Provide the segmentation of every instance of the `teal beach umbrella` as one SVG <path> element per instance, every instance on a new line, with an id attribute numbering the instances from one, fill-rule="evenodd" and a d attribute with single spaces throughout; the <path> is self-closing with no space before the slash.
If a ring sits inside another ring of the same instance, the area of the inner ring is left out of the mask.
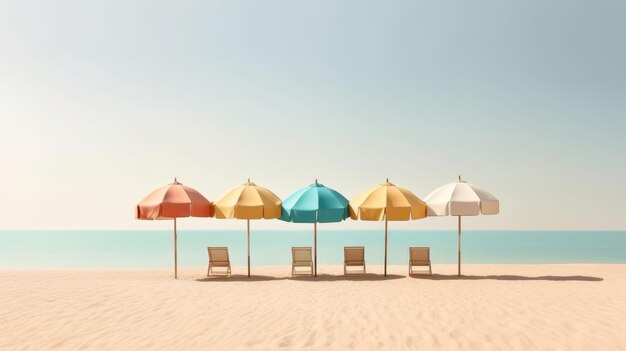
<path id="1" fill-rule="evenodd" d="M 302 223 L 314 223 L 314 273 L 317 277 L 317 223 L 323 223 L 340 222 L 349 217 L 348 200 L 338 192 L 319 183 L 316 178 L 315 183 L 293 193 L 283 200 L 280 219 L 287 222 Z"/>

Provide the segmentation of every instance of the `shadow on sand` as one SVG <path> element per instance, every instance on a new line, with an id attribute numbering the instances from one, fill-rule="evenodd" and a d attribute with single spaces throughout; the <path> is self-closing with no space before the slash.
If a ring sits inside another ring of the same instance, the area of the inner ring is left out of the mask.
<path id="1" fill-rule="evenodd" d="M 489 280 L 512 281 L 583 281 L 594 282 L 603 281 L 604 279 L 600 277 L 578 275 L 572 276 L 534 276 L 506 275 L 488 275 L 484 276 L 468 275 L 456 276 L 458 275 L 449 275 L 433 274 L 432 276 L 426 275 L 415 275 L 409 276 L 389 274 L 386 277 L 381 274 L 351 275 L 340 275 L 320 274 L 316 277 L 303 276 L 291 277 L 280 277 L 260 275 L 253 275 L 249 277 L 246 275 L 236 274 L 228 277 L 216 277 L 195 279 L 199 282 L 244 282 L 289 280 L 307 282 L 344 281 L 382 281 L 406 278 L 432 280 L 440 281 L 451 280 Z"/>
<path id="2" fill-rule="evenodd" d="M 239 282 L 244 281 L 248 282 L 261 281 L 269 281 L 290 280 L 308 282 L 337 281 L 381 281 L 405 278 L 405 276 L 389 274 L 386 276 L 378 274 L 354 275 L 338 275 L 320 274 L 316 277 L 303 276 L 295 277 L 279 277 L 259 275 L 254 275 L 250 276 L 236 274 L 228 277 L 216 277 L 195 279 L 199 282 Z"/>
<path id="3" fill-rule="evenodd" d="M 411 276 L 411 278 L 434 280 L 491 280 L 514 281 L 530 281 L 534 280 L 541 281 L 588 281 L 592 282 L 603 281 L 603 278 L 599 277 L 577 275 L 575 276 L 534 276 L 536 277 L 513 275 L 490 275 L 484 276 L 464 275 L 460 276 L 456 275 L 448 275 L 434 274 L 431 276 Z"/>
<path id="4" fill-rule="evenodd" d="M 288 278 L 293 280 L 314 282 L 321 281 L 380 281 L 400 279 L 406 277 L 399 275 L 389 274 L 385 277 L 384 275 L 380 274 L 351 275 L 339 275 L 321 274 L 316 277 L 300 277 Z"/>
<path id="5" fill-rule="evenodd" d="M 249 282 L 258 281 L 267 281 L 282 280 L 289 279 L 286 277 L 278 277 L 259 275 L 253 275 L 249 277 L 246 275 L 234 274 L 228 277 L 216 276 L 208 277 L 197 279 L 195 281 L 202 282 L 238 282 L 245 281 Z"/>

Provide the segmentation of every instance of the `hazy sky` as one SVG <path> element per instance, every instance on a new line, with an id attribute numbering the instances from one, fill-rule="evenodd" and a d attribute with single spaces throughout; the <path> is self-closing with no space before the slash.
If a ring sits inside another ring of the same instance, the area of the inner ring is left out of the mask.
<path id="1" fill-rule="evenodd" d="M 493 193 L 501 202 L 501 215 L 465 219 L 467 229 L 626 229 L 626 5 L 625 1 L 284 1 L 4 1 L 0 3 L 0 229 L 41 228 L 103 228 L 170 229 L 171 223 L 134 221 L 134 205 L 149 192 L 177 178 L 213 200 L 248 177 L 283 197 L 317 179 L 350 198 L 387 178 L 423 197 L 439 186 L 454 180 L 458 174 Z M 455 228 L 455 218 L 446 217 L 394 224 L 389 228 L 414 229 Z M 240 221 L 185 219 L 180 228 L 246 228 Z M 351 229 L 382 228 L 382 223 L 350 222 L 323 227 Z M 265 220 L 252 228 L 303 229 L 310 227 Z"/>

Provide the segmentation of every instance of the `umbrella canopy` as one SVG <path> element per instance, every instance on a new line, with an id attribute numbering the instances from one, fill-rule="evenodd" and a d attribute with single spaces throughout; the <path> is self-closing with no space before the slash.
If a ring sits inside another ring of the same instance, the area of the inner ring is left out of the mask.
<path id="1" fill-rule="evenodd" d="M 458 216 L 458 275 L 461 276 L 461 216 L 490 215 L 494 215 L 499 213 L 499 200 L 490 193 L 475 185 L 463 181 L 459 175 L 458 181 L 441 186 L 432 192 L 425 198 L 428 208 L 428 216 Z"/>
<path id="2" fill-rule="evenodd" d="M 247 220 L 248 258 L 248 276 L 250 276 L 250 219 L 268 219 L 279 218 L 281 215 L 281 201 L 276 195 L 266 188 L 257 185 L 249 180 L 247 182 L 230 190 L 215 202 L 215 217 L 221 219 L 230 219 L 234 218 Z"/>
<path id="3" fill-rule="evenodd" d="M 420 219 L 427 217 L 427 211 L 426 204 L 409 190 L 397 186 L 387 181 L 362 193 L 349 203 L 349 208 L 351 219 L 359 219 L 367 221 L 385 221 L 385 247 L 384 270 L 385 277 L 387 270 L 387 221 L 404 221 Z"/>
<path id="4" fill-rule="evenodd" d="M 214 213 L 214 205 L 195 189 L 183 185 L 175 178 L 173 183 L 162 187 L 155 190 L 149 194 L 136 205 L 135 215 L 137 219 L 144 220 L 174 219 L 174 251 L 175 279 L 177 279 L 177 237 L 176 218 L 185 217 L 212 217 Z"/>
<path id="5" fill-rule="evenodd" d="M 314 223 L 314 273 L 317 277 L 317 223 L 321 223 L 340 222 L 349 217 L 348 204 L 348 200 L 338 192 L 319 183 L 316 178 L 314 183 L 291 194 L 282 202 L 282 213 L 280 219 L 287 222 L 302 223 Z"/>

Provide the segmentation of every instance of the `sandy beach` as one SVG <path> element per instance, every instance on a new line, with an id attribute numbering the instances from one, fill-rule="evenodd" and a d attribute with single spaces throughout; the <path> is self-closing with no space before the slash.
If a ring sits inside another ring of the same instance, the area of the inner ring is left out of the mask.
<path id="1" fill-rule="evenodd" d="M 205 280 L 205 267 L 181 269 L 179 281 L 172 280 L 171 269 L 133 270 L 55 270 L 47 271 L 1 270 L 0 349 L 157 349 L 272 350 L 279 349 L 340 350 L 409 349 L 432 350 L 548 350 L 626 350 L 626 265 L 464 265 L 465 276 L 459 280 L 455 275 L 456 265 L 433 265 L 433 278 L 408 278 L 405 266 L 391 266 L 386 279 L 381 276 L 382 266 L 371 266 L 367 277 L 341 277 L 342 266 L 321 266 L 319 278 L 290 278 L 288 266 L 253 267 L 254 278 L 244 277 L 245 268 L 235 267 L 233 278 Z"/>

